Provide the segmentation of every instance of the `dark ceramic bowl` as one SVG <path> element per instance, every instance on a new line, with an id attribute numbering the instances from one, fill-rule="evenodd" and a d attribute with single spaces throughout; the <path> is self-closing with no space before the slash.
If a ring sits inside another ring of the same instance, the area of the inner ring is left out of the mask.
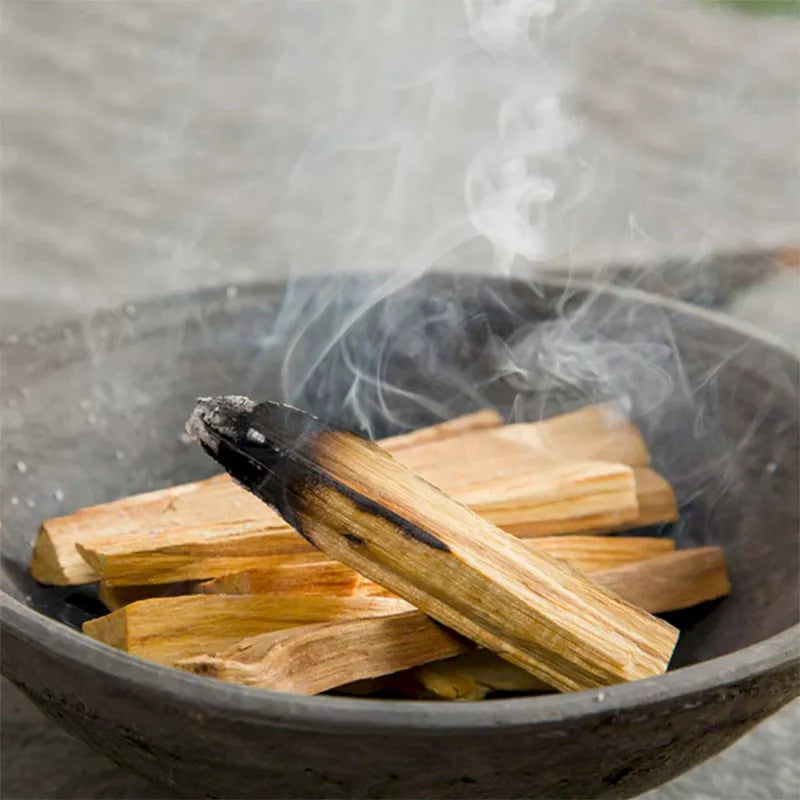
<path id="1" fill-rule="evenodd" d="M 284 311 L 270 336 L 285 290 L 268 284 L 175 297 L 38 333 L 5 345 L 3 356 L 3 513 L 4 569 L 2 669 L 46 714 L 121 764 L 192 797 L 467 797 L 628 797 L 662 783 L 718 752 L 791 699 L 798 692 L 798 364 L 788 353 L 712 313 L 631 291 L 429 276 L 384 299 L 380 286 L 328 284 L 315 300 L 299 285 L 290 294 L 303 305 L 304 333 L 287 342 L 281 331 L 296 329 L 297 318 Z M 671 533 L 683 544 L 719 544 L 726 550 L 734 588 L 731 597 L 672 617 L 684 631 L 670 673 L 654 679 L 569 695 L 502 699 L 470 704 L 295 696 L 224 684 L 144 662 L 82 637 L 74 627 L 98 610 L 87 589 L 44 589 L 31 583 L 24 569 L 40 519 L 138 491 L 207 476 L 215 466 L 178 436 L 197 395 L 237 392 L 268 398 L 281 395 L 281 381 L 295 388 L 291 399 L 344 424 L 379 435 L 492 403 L 513 418 L 534 418 L 613 396 L 627 404 L 650 443 L 657 466 L 676 484 L 684 516 Z M 331 326 L 346 321 L 341 338 L 331 337 Z"/>

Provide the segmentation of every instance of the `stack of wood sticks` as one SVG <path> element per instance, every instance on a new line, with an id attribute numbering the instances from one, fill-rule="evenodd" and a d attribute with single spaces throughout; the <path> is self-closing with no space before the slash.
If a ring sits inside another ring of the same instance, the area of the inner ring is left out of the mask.
<path id="1" fill-rule="evenodd" d="M 722 553 L 716 546 L 677 550 L 671 538 L 623 532 L 676 521 L 678 514 L 673 489 L 650 465 L 650 455 L 637 427 L 613 404 L 595 405 L 538 422 L 506 424 L 490 409 L 372 444 L 293 408 L 231 396 L 201 400 L 188 425 L 189 434 L 230 474 L 126 498 L 43 522 L 30 565 L 36 581 L 63 586 L 94 582 L 110 614 L 84 623 L 84 634 L 131 654 L 206 676 L 272 690 L 308 694 L 330 691 L 453 700 L 478 700 L 497 694 L 580 690 L 658 675 L 667 669 L 679 631 L 655 615 L 723 597 L 731 590 Z"/>

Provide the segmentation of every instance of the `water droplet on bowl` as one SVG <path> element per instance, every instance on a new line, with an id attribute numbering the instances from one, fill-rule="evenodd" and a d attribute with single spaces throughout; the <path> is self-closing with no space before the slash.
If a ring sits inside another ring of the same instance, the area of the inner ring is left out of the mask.
<path id="1" fill-rule="evenodd" d="M 131 318 L 136 316 L 137 310 L 135 305 L 128 303 L 123 308 L 125 315 Z"/>
<path id="2" fill-rule="evenodd" d="M 122 461 L 125 459 L 125 455 L 124 451 L 120 450 L 116 450 L 115 455 L 116 460 L 118 461 Z"/>
<path id="3" fill-rule="evenodd" d="M 19 498 L 16 496 L 12 496 L 10 500 L 11 504 L 15 506 L 19 504 Z"/>
<path id="4" fill-rule="evenodd" d="M 191 444 L 191 439 L 187 433 L 183 432 L 179 434 L 178 439 L 182 444 Z"/>
<path id="5" fill-rule="evenodd" d="M 766 465 L 765 470 L 768 474 L 774 474 L 778 467 L 778 463 L 775 461 L 771 461 Z"/>
<path id="6" fill-rule="evenodd" d="M 16 468 L 19 473 L 24 474 L 28 472 L 28 468 L 27 463 L 19 459 L 16 463 Z"/>
<path id="7" fill-rule="evenodd" d="M 63 490 L 60 488 L 56 488 L 53 493 L 53 495 L 56 501 L 63 501 L 65 496 Z"/>
<path id="8" fill-rule="evenodd" d="M 238 287 L 236 286 L 232 285 L 227 287 L 226 292 L 226 297 L 230 299 L 235 298 L 238 294 Z"/>
<path id="9" fill-rule="evenodd" d="M 28 498 L 25 502 L 26 506 L 31 509 L 35 508 L 36 504 L 34 500 L 30 498 Z"/>

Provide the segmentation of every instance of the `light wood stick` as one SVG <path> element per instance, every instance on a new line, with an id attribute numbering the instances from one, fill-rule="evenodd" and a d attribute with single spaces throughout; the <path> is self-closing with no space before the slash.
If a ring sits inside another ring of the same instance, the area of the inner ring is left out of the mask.
<path id="1" fill-rule="evenodd" d="M 449 700 L 480 700 L 492 691 L 534 692 L 552 690 L 545 682 L 488 651 L 471 652 L 467 643 L 456 637 L 444 638 L 443 629 L 418 612 L 350 623 L 341 623 L 297 629 L 278 635 L 257 636 L 216 655 L 203 655 L 179 661 L 179 667 L 209 676 L 277 690 L 311 693 L 365 678 L 372 678 L 405 669 L 410 662 L 426 666 L 387 679 L 389 685 L 397 684 L 414 696 L 430 695 Z M 618 592 L 625 600 L 641 602 L 647 610 L 662 612 L 682 608 L 725 595 L 730 589 L 721 549 L 708 547 L 670 553 L 653 559 L 593 573 L 594 580 Z M 447 656 L 435 656 L 444 642 Z M 413 619 L 419 619 L 419 627 L 410 628 Z"/>
<path id="2" fill-rule="evenodd" d="M 163 664 L 172 665 L 176 659 L 206 652 L 215 652 L 246 637 L 261 633 L 315 623 L 400 613 L 412 608 L 402 600 L 389 598 L 273 598 L 262 596 L 222 596 L 189 595 L 176 597 L 140 600 L 102 617 L 84 623 L 83 632 L 92 638 L 135 655 Z"/>
<path id="3" fill-rule="evenodd" d="M 316 546 L 412 603 L 434 619 L 495 652 L 564 692 L 661 674 L 669 662 L 678 634 L 677 629 L 618 598 L 560 559 L 532 551 L 406 469 L 378 447 L 354 435 L 330 430 L 310 415 L 276 403 L 255 404 L 243 397 L 201 400 L 188 425 L 189 433 L 246 487 L 271 504 Z"/>
<path id="4" fill-rule="evenodd" d="M 379 585 L 360 575 L 353 569 L 335 561 L 320 561 L 316 559 L 305 564 L 297 560 L 292 563 L 276 563 L 271 566 L 222 576 L 200 584 L 199 591 L 206 593 L 237 594 L 268 594 L 282 596 L 302 595 L 385 596 L 390 593 Z M 547 552 L 568 562 L 582 571 L 591 572 L 656 557 L 674 551 L 674 541 L 666 538 L 636 537 L 558 536 L 522 540 L 524 546 L 534 552 Z"/>
<path id="5" fill-rule="evenodd" d="M 465 644 L 455 635 L 419 612 L 352 621 L 314 625 L 249 638 L 215 656 L 202 655 L 176 661 L 176 666 L 198 674 L 273 690 L 303 694 L 315 694 L 358 679 L 374 677 L 464 652 Z"/>
<path id="6" fill-rule="evenodd" d="M 687 549 L 632 564 L 623 565 L 592 576 L 610 590 L 622 594 L 628 601 L 653 613 L 662 613 L 686 608 L 727 595 L 731 588 L 723 552 L 720 548 L 711 546 Z"/>
<path id="7" fill-rule="evenodd" d="M 636 467 L 650 465 L 650 455 L 638 430 L 616 405 L 610 403 L 586 407 L 578 411 L 553 417 L 540 423 L 518 423 L 487 431 L 479 431 L 428 446 L 422 446 L 397 454 L 397 460 L 444 491 L 450 493 L 475 481 L 477 459 L 481 477 L 501 478 L 556 466 L 568 461 L 598 460 L 621 463 Z"/>
<path id="8" fill-rule="evenodd" d="M 517 424 L 493 431 L 485 429 L 493 422 L 492 412 L 481 412 L 437 426 L 432 439 L 428 428 L 380 443 L 425 478 L 451 492 L 474 482 L 477 475 L 498 477 L 548 468 L 568 460 L 602 459 L 632 464 L 649 463 L 649 455 L 636 427 L 622 417 L 612 404 L 590 407 L 539 422 Z M 81 510 L 73 514 L 45 521 L 39 531 L 30 566 L 33 577 L 41 583 L 64 585 L 92 582 L 101 577 L 77 552 L 76 543 L 90 549 L 95 539 L 138 533 L 143 537 L 153 530 L 226 524 L 256 522 L 269 529 L 281 524 L 276 514 L 224 476 L 144 494 Z M 449 460 L 461 459 L 454 473 Z M 465 441 L 457 448 L 451 443 L 456 439 Z M 607 519 L 604 524 L 613 527 L 617 522 Z M 449 441 L 448 450 L 437 453 Z"/>
<path id="9" fill-rule="evenodd" d="M 163 583 L 212 578 L 243 570 L 261 568 L 257 559 L 291 553 L 311 552 L 320 560 L 313 547 L 279 518 L 274 525 L 247 522 L 172 528 L 158 528 L 148 532 L 120 533 L 106 537 L 95 537 L 76 547 L 92 569 L 113 586 L 134 584 Z M 483 516 L 520 536 L 542 535 L 547 532 L 561 534 L 571 529 L 591 528 L 603 519 L 607 522 L 636 518 L 638 513 L 632 469 L 625 465 L 602 462 L 580 462 L 510 479 L 488 481 L 452 495 L 455 500 L 473 500 L 477 509 L 485 509 Z"/>
<path id="10" fill-rule="evenodd" d="M 618 529 L 637 520 L 639 513 L 636 482 L 633 469 L 625 464 L 589 461 L 568 463 L 539 471 L 491 479 L 451 492 L 451 496 L 502 529 L 521 537 L 542 536 L 580 532 L 599 528 Z"/>
<path id="11" fill-rule="evenodd" d="M 260 568 L 222 576 L 199 584 L 198 592 L 208 594 L 263 594 L 273 596 L 392 596 L 392 593 L 360 575 L 353 569 L 336 561 L 328 560 L 314 563 L 277 564 L 270 568 Z"/>
<path id="12" fill-rule="evenodd" d="M 379 443 L 382 448 L 395 454 L 405 449 L 436 443 L 471 432 L 499 428 L 504 424 L 502 418 L 495 410 L 485 409 L 474 413 L 463 415 L 441 423 L 418 429 L 405 433 L 381 439 Z"/>
<path id="13" fill-rule="evenodd" d="M 264 565 L 266 559 L 281 557 L 290 564 L 289 556 L 297 556 L 305 563 L 323 559 L 291 528 L 281 521 L 273 527 L 254 522 L 157 529 L 142 537 L 140 533 L 124 534 L 94 539 L 85 545 L 79 543 L 76 548 L 88 565 L 111 586 L 138 584 L 172 583 L 240 571 Z"/>

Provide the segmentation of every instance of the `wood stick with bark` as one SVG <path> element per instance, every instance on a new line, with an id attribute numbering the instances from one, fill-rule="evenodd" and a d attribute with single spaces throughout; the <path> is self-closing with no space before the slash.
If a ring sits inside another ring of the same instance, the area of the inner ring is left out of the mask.
<path id="1" fill-rule="evenodd" d="M 316 546 L 412 603 L 437 621 L 499 654 L 561 691 L 577 690 L 661 674 L 666 668 L 679 634 L 675 628 L 622 600 L 564 562 L 527 548 L 408 470 L 375 445 L 349 433 L 331 430 L 311 415 L 276 403 L 256 404 L 244 397 L 201 399 L 187 426 L 190 435 L 246 488 L 273 506 L 291 525 Z"/>
<path id="2" fill-rule="evenodd" d="M 499 428 L 500 420 L 493 412 L 482 412 L 381 442 L 383 446 L 422 476 L 451 493 L 494 475 L 495 479 L 552 468 L 565 461 L 602 459 L 637 466 L 649 463 L 649 454 L 637 430 L 611 403 L 589 407 L 535 423 L 521 423 Z M 257 523 L 269 530 L 283 524 L 277 514 L 239 487 L 226 474 L 199 482 L 151 492 L 84 509 L 70 515 L 45 521 L 38 534 L 30 567 L 33 577 L 41 583 L 61 585 L 88 583 L 101 577 L 77 552 L 76 543 L 90 549 L 95 541 L 119 535 L 147 537 L 151 532 L 203 526 L 214 532 L 218 525 Z M 617 508 L 617 517 L 597 521 L 598 527 L 613 531 L 620 520 Z M 560 533 L 574 532 L 568 519 Z M 452 458 L 462 459 L 454 473 Z M 637 528 L 636 518 L 625 524 Z M 459 439 L 459 447 L 447 443 Z"/>
<path id="3" fill-rule="evenodd" d="M 371 678 L 425 664 L 412 672 L 390 677 L 385 685 L 396 685 L 415 696 L 429 695 L 450 700 L 478 700 L 493 691 L 551 691 L 547 683 L 489 651 L 472 652 L 473 646 L 436 624 L 419 611 L 354 622 L 315 625 L 274 634 L 253 637 L 214 655 L 204 654 L 179 660 L 176 666 L 204 675 L 264 688 L 301 693 L 314 693 L 362 679 Z M 654 613 L 677 610 L 726 595 L 730 588 L 721 549 L 709 546 L 678 552 L 592 574 L 594 580 Z"/>

